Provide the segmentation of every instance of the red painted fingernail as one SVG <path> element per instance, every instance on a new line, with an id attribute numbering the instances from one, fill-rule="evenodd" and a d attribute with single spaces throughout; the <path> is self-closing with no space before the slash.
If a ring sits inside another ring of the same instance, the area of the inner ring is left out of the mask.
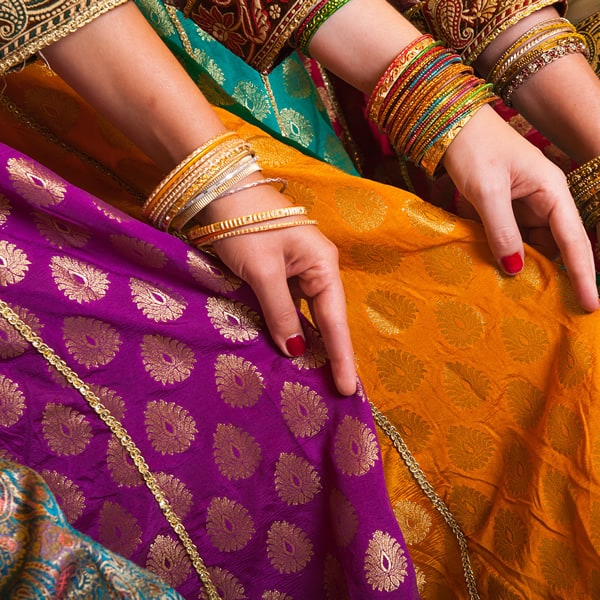
<path id="1" fill-rule="evenodd" d="M 305 353 L 306 349 L 306 344 L 304 338 L 298 334 L 287 339 L 285 344 L 288 352 L 292 357 L 296 357 L 301 356 Z"/>
<path id="2" fill-rule="evenodd" d="M 522 270 L 523 266 L 523 261 L 519 253 L 515 253 L 515 254 L 501 258 L 501 262 L 503 267 L 507 273 L 512 274 L 518 273 Z"/>

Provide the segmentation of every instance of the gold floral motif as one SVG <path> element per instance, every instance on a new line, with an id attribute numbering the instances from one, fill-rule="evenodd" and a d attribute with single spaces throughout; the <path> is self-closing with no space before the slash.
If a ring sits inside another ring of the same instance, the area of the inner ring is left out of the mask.
<path id="1" fill-rule="evenodd" d="M 477 309 L 464 303 L 455 301 L 438 301 L 435 307 L 436 318 L 441 332 L 445 339 L 452 345 L 458 348 L 463 348 L 470 347 L 482 337 L 484 332 L 484 320 L 482 315 Z"/>
<path id="2" fill-rule="evenodd" d="M 168 37 L 174 34 L 176 31 L 174 26 L 170 19 L 169 15 L 165 10 L 165 6 L 158 0 L 145 0 L 144 5 L 144 11 L 149 21 L 156 31 L 164 37 Z"/>
<path id="3" fill-rule="evenodd" d="M 91 426 L 85 416 L 74 409 L 64 405 L 48 402 L 43 412 L 42 425 L 43 435 L 51 451 L 61 456 L 72 456 L 77 455 L 84 451 L 92 436 Z"/>
<path id="4" fill-rule="evenodd" d="M 140 310 L 145 317 L 155 322 L 167 322 L 174 321 L 181 317 L 187 306 L 186 300 L 181 296 L 175 292 L 149 283 L 140 279 L 132 277 L 129 282 L 132 299 L 138 310 Z"/>
<path id="5" fill-rule="evenodd" d="M 255 532 L 253 519 L 247 509 L 239 503 L 226 497 L 218 497 L 212 499 L 207 510 L 207 521 L 206 526 L 208 535 L 212 543 L 219 551 L 230 552 L 243 549 L 251 539 Z"/>
<path id="6" fill-rule="evenodd" d="M 284 108 L 279 111 L 280 120 L 283 126 L 283 134 L 288 138 L 297 142 L 302 146 L 306 147 L 310 145 L 314 137 L 314 130 L 309 120 L 299 112 L 290 108 Z"/>
<path id="7" fill-rule="evenodd" d="M 0 374 L 0 427 L 10 427 L 19 421 L 25 412 L 26 406 L 25 396 L 19 388 L 18 384 L 4 375 Z"/>
<path id="8" fill-rule="evenodd" d="M 514 276 L 508 276 L 498 270 L 495 271 L 495 276 L 498 286 L 502 291 L 506 295 L 514 300 L 522 300 L 531 296 L 540 288 L 541 281 L 540 272 L 534 261 L 526 261 L 522 271 L 518 274 Z"/>
<path id="9" fill-rule="evenodd" d="M 402 251 L 395 247 L 370 244 L 355 244 L 350 247 L 349 252 L 351 259 L 356 266 L 370 273 L 378 275 L 385 275 L 393 272 L 399 267 L 404 258 Z"/>
<path id="10" fill-rule="evenodd" d="M 464 486 L 454 486 L 451 491 L 448 504 L 449 508 L 466 535 L 471 535 L 480 530 L 483 524 L 487 522 L 492 508 L 490 500 L 482 493 L 475 489 Z"/>
<path id="11" fill-rule="evenodd" d="M 120 421 L 124 418 L 126 410 L 126 406 L 124 401 L 116 392 L 105 386 L 101 386 L 93 384 L 88 384 L 93 393 L 97 395 L 105 408 L 107 408 L 113 417 Z"/>
<path id="12" fill-rule="evenodd" d="M 404 550 L 398 541 L 388 533 L 378 530 L 371 536 L 364 560 L 364 569 L 367 580 L 373 590 L 389 592 L 397 590 L 404 581 L 408 573 L 407 568 L 408 562 Z"/>
<path id="13" fill-rule="evenodd" d="M 376 358 L 377 370 L 382 383 L 388 391 L 395 393 L 412 391 L 418 388 L 425 376 L 426 370 L 425 363 L 415 356 L 405 351 L 393 349 L 387 349 L 377 353 Z"/>
<path id="14" fill-rule="evenodd" d="M 345 574 L 339 561 L 332 555 L 328 554 L 325 560 L 325 588 L 326 600 L 350 600 Z"/>
<path id="15" fill-rule="evenodd" d="M 447 439 L 448 443 L 448 453 L 451 461 L 458 467 L 467 471 L 474 471 L 482 468 L 488 463 L 494 452 L 494 446 L 493 439 L 487 434 L 476 429 L 461 425 L 449 427 Z"/>
<path id="16" fill-rule="evenodd" d="M 438 236 L 450 234 L 455 228 L 457 219 L 453 216 L 439 208 L 414 196 L 408 196 L 405 201 L 401 211 L 406 213 L 410 220 L 412 227 L 422 234 L 433 238 Z"/>
<path id="17" fill-rule="evenodd" d="M 100 512 L 99 519 L 99 532 L 98 530 L 99 541 L 113 551 L 118 553 L 126 558 L 130 558 L 141 543 L 141 536 L 142 532 L 134 516 L 129 513 L 125 508 L 118 504 L 110 501 L 105 501 Z"/>
<path id="18" fill-rule="evenodd" d="M 582 384 L 593 364 L 593 355 L 589 348 L 580 340 L 574 340 L 565 336 L 561 342 L 557 364 L 559 378 L 562 385 L 569 388 Z"/>
<path id="19" fill-rule="evenodd" d="M 65 133 L 73 127 L 77 121 L 79 117 L 81 106 L 73 97 L 64 91 L 37 85 L 27 89 L 24 100 L 23 105 L 29 115 L 33 117 L 39 122 L 51 126 L 53 133 L 62 137 Z"/>
<path id="20" fill-rule="evenodd" d="M 521 564 L 528 540 L 527 530 L 523 521 L 516 513 L 502 507 L 498 512 L 494 519 L 494 529 L 493 546 L 497 555 L 507 562 L 516 562 Z"/>
<path id="21" fill-rule="evenodd" d="M 413 453 L 422 451 L 427 446 L 432 435 L 432 427 L 424 417 L 407 409 L 395 408 L 389 412 L 389 420 L 395 424 L 400 434 L 407 444 Z"/>
<path id="22" fill-rule="evenodd" d="M 261 323 L 260 316 L 254 311 L 242 303 L 224 298 L 208 297 L 206 306 L 208 316 L 214 328 L 226 339 L 236 342 L 243 342 L 252 340 L 257 338 L 261 329 L 260 324 Z"/>
<path id="23" fill-rule="evenodd" d="M 220 567 L 207 567 L 212 581 L 217 589 L 220 598 L 227 600 L 248 600 L 243 586 L 235 576 L 230 572 Z M 203 589 L 199 596 L 199 600 L 206 600 L 207 597 Z"/>
<path id="24" fill-rule="evenodd" d="M 228 404 L 234 407 L 250 407 L 255 405 L 264 390 L 263 376 L 251 362 L 232 354 L 223 354 L 218 356 L 215 365 L 215 382 L 222 399 Z"/>
<path id="25" fill-rule="evenodd" d="M 284 61 L 282 65 L 283 77 L 283 82 L 287 93 L 294 98 L 302 99 L 307 98 L 311 95 L 312 87 L 310 77 L 298 61 L 288 59 Z"/>
<path id="26" fill-rule="evenodd" d="M 565 456 L 573 456 L 577 451 L 581 443 L 584 439 L 584 426 L 578 413 L 565 406 L 560 405 L 556 405 L 551 407 L 546 425 L 546 431 L 550 445 L 556 451 Z"/>
<path id="27" fill-rule="evenodd" d="M 546 332 L 534 323 L 515 317 L 505 317 L 502 323 L 502 335 L 505 348 L 512 359 L 516 362 L 523 362 L 530 363 L 541 359 L 547 349 L 549 342 Z"/>
<path id="28" fill-rule="evenodd" d="M 181 480 L 170 474 L 159 472 L 155 476 L 159 486 L 163 491 L 175 513 L 183 521 L 189 513 L 193 504 L 193 498 L 192 494 Z"/>
<path id="29" fill-rule="evenodd" d="M 340 547 L 347 547 L 355 537 L 359 524 L 358 516 L 354 507 L 344 494 L 338 489 L 333 489 L 329 497 L 329 509 L 336 542 Z"/>
<path id="30" fill-rule="evenodd" d="M 281 412 L 291 432 L 297 437 L 305 438 L 312 437 L 320 431 L 328 420 L 328 408 L 320 395 L 315 391 L 299 383 L 285 382 L 281 394 Z"/>
<path id="31" fill-rule="evenodd" d="M 551 519 L 558 523 L 565 524 L 571 524 L 576 514 L 575 508 L 576 504 L 575 495 L 576 493 L 568 479 L 565 475 L 550 467 L 548 467 L 542 476 L 541 483 L 544 511 Z"/>
<path id="32" fill-rule="evenodd" d="M 117 439 L 113 437 L 108 441 L 107 458 L 107 464 L 109 472 L 114 482 L 119 486 L 132 487 L 140 486 L 144 483 L 142 478 L 136 467 L 133 463 L 127 451 Z"/>
<path id="33" fill-rule="evenodd" d="M 426 576 L 424 572 L 419 567 L 415 566 L 415 576 L 416 580 L 417 588 L 420 594 L 423 594 L 426 584 Z"/>
<path id="34" fill-rule="evenodd" d="M 314 466 L 304 458 L 291 453 L 281 453 L 275 467 L 275 488 L 281 500 L 289 505 L 298 505 L 305 504 L 314 498 L 321 490 L 320 476 Z"/>
<path id="35" fill-rule="evenodd" d="M 291 359 L 292 364 L 300 370 L 306 370 L 321 368 L 328 360 L 326 350 L 321 335 L 316 329 L 310 328 L 306 328 L 305 332 L 306 350 L 303 355 Z"/>
<path id="36" fill-rule="evenodd" d="M 473 261 L 470 255 L 461 248 L 453 245 L 445 245 L 432 248 L 422 254 L 425 269 L 431 278 L 442 285 L 457 286 L 464 284 L 472 278 L 473 274 Z"/>
<path id="37" fill-rule="evenodd" d="M 11 212 L 11 206 L 9 201 L 7 197 L 0 193 L 0 227 L 4 227 L 7 221 L 7 219 Z"/>
<path id="38" fill-rule="evenodd" d="M 267 590 L 261 595 L 261 600 L 293 600 L 293 598 L 287 594 L 276 590 Z"/>
<path id="39" fill-rule="evenodd" d="M 159 401 L 149 401 L 146 408 L 144 422 L 147 436 L 154 450 L 164 455 L 180 454 L 188 449 L 198 432 L 194 419 L 187 410 L 173 402 Z"/>
<path id="40" fill-rule="evenodd" d="M 86 245 L 91 236 L 89 232 L 71 223 L 58 219 L 46 214 L 36 211 L 33 214 L 37 229 L 42 236 L 52 245 L 60 249 L 67 247 L 71 247 L 80 248 Z"/>
<path id="41" fill-rule="evenodd" d="M 177 340 L 159 335 L 144 335 L 141 347 L 141 351 L 144 367 L 153 380 L 164 385 L 182 382 L 190 376 L 196 361 L 193 351 L 183 343 Z"/>
<path id="42" fill-rule="evenodd" d="M 75 523 L 82 514 L 86 504 L 86 500 L 84 495 L 77 484 L 70 479 L 54 470 L 43 470 L 40 473 L 50 488 L 67 519 L 71 524 Z"/>
<path id="43" fill-rule="evenodd" d="M 167 258 L 163 251 L 149 243 L 137 238 L 121 235 L 110 235 L 110 240 L 114 248 L 121 253 L 127 258 L 140 265 L 153 268 L 160 269 L 164 267 L 167 262 Z"/>
<path id="44" fill-rule="evenodd" d="M 297 573 L 305 568 L 314 554 L 313 549 L 313 544 L 303 530 L 293 524 L 286 521 L 276 521 L 270 527 L 267 534 L 267 553 L 272 565 L 274 569 L 283 574 Z"/>
<path id="45" fill-rule="evenodd" d="M 355 187 L 346 186 L 336 190 L 335 196 L 336 206 L 339 213 L 344 220 L 354 229 L 361 232 L 371 230 L 381 226 L 385 219 L 388 208 L 383 197 L 371 190 Z"/>
<path id="46" fill-rule="evenodd" d="M 88 368 L 107 365 L 116 355 L 122 342 L 116 329 L 99 320 L 83 317 L 66 317 L 63 326 L 63 337 L 67 350 L 76 361 Z"/>
<path id="47" fill-rule="evenodd" d="M 63 201 L 66 190 L 66 185 L 53 173 L 48 169 L 31 160 L 23 158 L 10 158 L 7 163 L 7 168 L 10 179 L 16 191 L 32 204 L 39 207 L 46 207 L 55 205 Z"/>
<path id="48" fill-rule="evenodd" d="M 120 223 L 124 221 L 124 217 L 129 218 L 123 213 L 118 209 L 108 204 L 101 200 L 91 199 L 91 204 L 104 216 L 110 220 Z"/>
<path id="49" fill-rule="evenodd" d="M 507 405 L 512 416 L 518 424 L 527 430 L 534 428 L 542 416 L 545 409 L 545 400 L 543 392 L 532 385 L 528 382 L 522 379 L 513 379 L 507 386 L 506 391 L 508 400 Z"/>
<path id="50" fill-rule="evenodd" d="M 431 529 L 432 524 L 432 520 L 427 510 L 422 507 L 418 504 L 409 500 L 400 500 L 395 503 L 393 509 L 406 543 L 408 545 L 418 544 L 424 540 Z"/>
<path id="51" fill-rule="evenodd" d="M 550 587 L 555 590 L 572 590 L 574 583 L 577 579 L 578 570 L 576 557 L 572 549 L 565 544 L 555 539 L 545 538 L 541 540 L 538 551 L 539 561 L 542 574 Z"/>
<path id="52" fill-rule="evenodd" d="M 533 466 L 528 449 L 515 442 L 510 447 L 506 455 L 506 461 L 507 465 L 506 474 L 506 488 L 511 495 L 516 498 L 525 497 L 528 491 L 531 487 L 533 475 Z"/>
<path id="53" fill-rule="evenodd" d="M 491 383 L 489 378 L 485 374 L 466 364 L 457 362 L 455 363 L 447 363 L 444 368 L 443 374 L 444 380 L 444 388 L 449 398 L 458 406 L 463 409 L 470 409 L 480 405 L 486 401 L 491 388 Z"/>
<path id="54" fill-rule="evenodd" d="M 496 598 L 499 600 L 522 600 L 522 595 L 512 591 L 508 588 L 508 584 L 500 581 L 491 575 L 488 579 L 488 598 Z"/>
<path id="55" fill-rule="evenodd" d="M 221 267 L 212 263 L 201 252 L 189 250 L 187 253 L 187 265 L 190 273 L 196 281 L 219 293 L 225 293 L 237 290 L 242 284 L 241 280 L 234 275 L 223 266 Z"/>
<path id="56" fill-rule="evenodd" d="M 203 68 L 218 85 L 222 86 L 225 82 L 226 78 L 224 73 L 215 60 L 206 52 L 194 47 L 193 50 L 193 55 L 196 62 L 200 64 Z M 198 29 L 198 33 L 208 41 L 212 39 L 200 29 Z"/>
<path id="57" fill-rule="evenodd" d="M 164 535 L 158 535 L 150 546 L 146 560 L 146 568 L 158 576 L 170 585 L 176 587 L 185 581 L 188 577 L 192 569 L 192 565 L 189 558 L 180 542 Z"/>
<path id="58" fill-rule="evenodd" d="M 263 122 L 272 111 L 267 94 L 250 81 L 240 81 L 233 90 L 232 94 L 239 104 L 247 109 L 252 113 L 254 117 Z"/>
<path id="59" fill-rule="evenodd" d="M 17 283 L 24 279 L 31 263 L 28 259 L 26 253 L 13 244 L 5 240 L 0 240 L 0 286 L 6 287 L 6 286 Z"/>
<path id="60" fill-rule="evenodd" d="M 67 298 L 80 304 L 99 300 L 105 296 L 109 285 L 108 275 L 102 271 L 85 262 L 76 260 L 67 256 L 53 256 L 50 265 L 53 279 L 58 288 Z"/>
<path id="61" fill-rule="evenodd" d="M 346 415 L 337 428 L 335 435 L 334 450 L 334 458 L 338 469 L 345 475 L 360 476 L 368 473 L 379 459 L 376 434 L 364 423 L 357 418 Z"/>
<path id="62" fill-rule="evenodd" d="M 295 150 L 283 143 L 273 143 L 273 139 L 264 135 L 254 135 L 247 139 L 261 160 L 261 164 L 270 167 L 278 167 L 289 164 L 293 164 L 296 159 Z"/>
<path id="63" fill-rule="evenodd" d="M 381 290 L 376 290 L 368 293 L 365 302 L 365 309 L 371 323 L 382 333 L 389 335 L 396 335 L 410 327 L 415 321 L 418 311 L 416 304 L 408 298 L 392 292 Z"/>
<path id="64" fill-rule="evenodd" d="M 213 445 L 215 462 L 223 476 L 230 480 L 246 479 L 252 476 L 256 470 L 262 458 L 261 448 L 253 437 L 245 431 L 235 426 L 221 423 L 217 427 L 214 437 Z"/>
<path id="65" fill-rule="evenodd" d="M 304 206 L 307 210 L 309 214 L 313 208 L 315 203 L 316 194 L 314 190 L 303 183 L 296 181 L 289 181 L 286 189 L 284 193 L 293 203 L 295 205 L 300 206 Z"/>

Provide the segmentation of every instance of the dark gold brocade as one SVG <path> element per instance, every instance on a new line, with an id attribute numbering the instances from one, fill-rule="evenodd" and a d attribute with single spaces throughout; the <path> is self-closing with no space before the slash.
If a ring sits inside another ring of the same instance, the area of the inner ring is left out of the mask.
<path id="1" fill-rule="evenodd" d="M 600 11 L 577 23 L 577 31 L 585 37 L 590 53 L 590 62 L 596 73 L 600 76 Z"/>

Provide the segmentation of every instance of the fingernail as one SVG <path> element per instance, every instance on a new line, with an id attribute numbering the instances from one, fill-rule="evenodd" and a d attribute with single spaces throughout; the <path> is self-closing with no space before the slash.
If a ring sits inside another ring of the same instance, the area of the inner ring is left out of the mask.
<path id="1" fill-rule="evenodd" d="M 511 274 L 515 274 L 521 271 L 523 267 L 523 261 L 519 253 L 515 253 L 511 255 L 501 258 L 501 262 L 503 267 L 507 273 Z"/>
<path id="2" fill-rule="evenodd" d="M 297 334 L 287 339 L 285 343 L 287 351 L 292 357 L 296 357 L 301 356 L 305 353 L 306 349 L 306 344 L 304 339 L 301 335 Z"/>

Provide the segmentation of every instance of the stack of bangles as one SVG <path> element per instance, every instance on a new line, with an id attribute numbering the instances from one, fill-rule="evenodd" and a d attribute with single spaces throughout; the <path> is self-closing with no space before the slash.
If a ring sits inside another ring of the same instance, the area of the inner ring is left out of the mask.
<path id="1" fill-rule="evenodd" d="M 552 62 L 564 56 L 574 53 L 580 53 L 589 59 L 589 49 L 584 37 L 576 32 L 576 28 L 567 20 L 562 18 L 556 18 L 536 24 L 519 37 L 497 60 L 487 79 L 494 85 L 494 89 L 508 107 L 512 105 L 512 97 L 518 88 L 533 75 Z"/>
<path id="2" fill-rule="evenodd" d="M 261 170 L 249 144 L 231 131 L 212 138 L 189 155 L 168 174 L 151 194 L 143 207 L 143 214 L 155 227 L 173 234 L 197 246 L 203 246 L 219 240 L 240 235 L 304 225 L 317 225 L 316 221 L 308 219 L 280 220 L 287 217 L 306 215 L 306 209 L 302 207 L 288 207 L 231 219 L 210 225 L 203 226 L 198 224 L 198 219 L 203 211 L 210 203 L 241 191 L 269 184 L 280 184 L 280 193 L 286 189 L 286 181 L 280 178 L 265 178 L 242 183 L 246 177 Z"/>
<path id="3" fill-rule="evenodd" d="M 472 68 L 462 63 L 459 56 L 445 49 L 429 35 L 423 35 L 412 42 L 394 59 L 375 87 L 368 101 L 367 109 L 371 119 L 387 137 L 395 149 L 403 158 L 422 168 L 429 176 L 433 176 L 447 148 L 462 128 L 480 107 L 497 99 L 491 91 L 491 85 L 474 76 Z"/>
<path id="4" fill-rule="evenodd" d="M 568 184 L 585 227 L 589 230 L 593 230 L 600 222 L 600 157 L 597 157 L 585 163 L 575 170 L 569 173 L 567 177 Z"/>

